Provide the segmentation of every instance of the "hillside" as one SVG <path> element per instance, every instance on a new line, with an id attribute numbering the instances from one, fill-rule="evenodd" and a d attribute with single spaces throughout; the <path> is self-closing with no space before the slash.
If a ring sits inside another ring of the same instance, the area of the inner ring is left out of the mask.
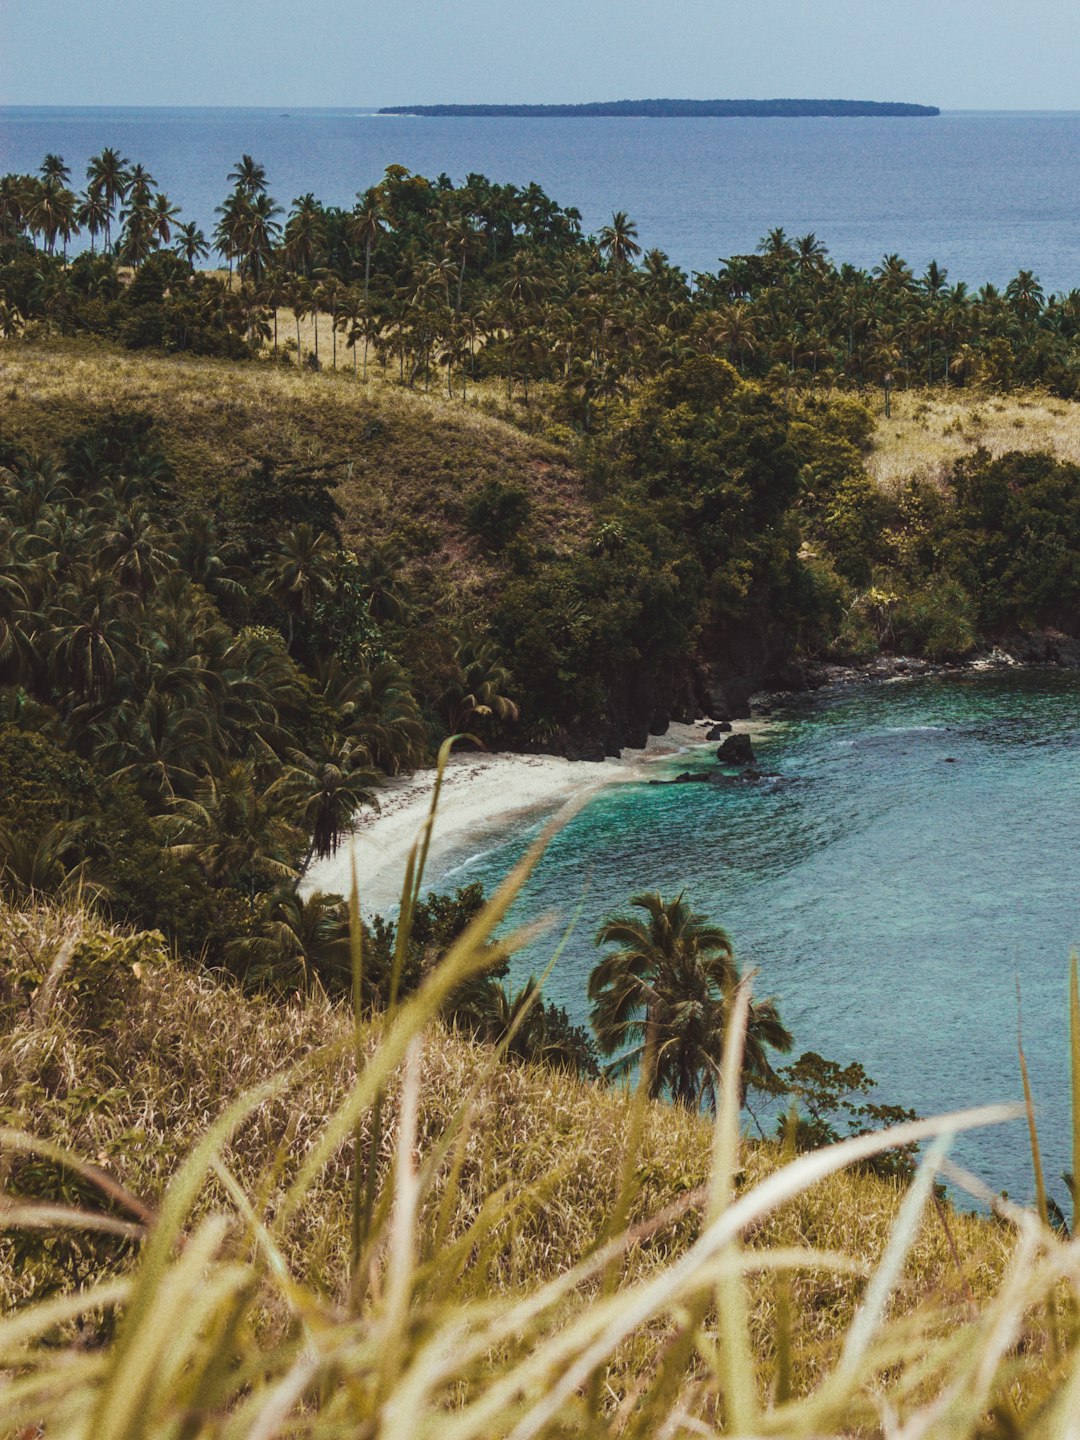
<path id="1" fill-rule="evenodd" d="M 4 1021 L 0 1052 L 0 1109 L 4 1123 L 93 1162 L 99 1169 L 82 1176 L 45 1156 L 14 1155 L 8 1177 L 9 1204 L 49 1202 L 101 1211 L 103 1176 L 120 1201 L 103 1206 L 113 1216 L 158 1212 L 183 1158 L 229 1105 L 269 1081 L 276 1085 L 222 1148 L 218 1174 L 276 1217 L 356 1085 L 348 1011 L 318 998 L 279 1000 L 240 994 L 234 986 L 170 960 L 158 936 L 114 930 L 72 909 L 0 909 L 0 1000 Z M 435 1024 L 416 1059 L 416 1160 L 426 1178 L 416 1224 L 421 1249 L 436 1231 L 449 1258 L 462 1239 L 474 1248 L 471 1264 L 456 1263 L 438 1298 L 441 1308 L 520 1301 L 582 1262 L 619 1208 L 619 1175 L 630 1175 L 626 1220 L 638 1228 L 619 1281 L 628 1288 L 666 1271 L 699 1235 L 714 1134 L 705 1116 L 651 1102 L 637 1119 L 625 1095 L 546 1070 L 509 1062 Z M 833 1365 L 862 1286 L 858 1276 L 881 1259 L 904 1194 L 894 1184 L 850 1169 L 823 1181 L 754 1225 L 747 1239 L 754 1253 L 790 1246 L 846 1257 L 847 1277 L 811 1261 L 795 1283 L 792 1381 L 800 1391 Z M 895 1313 L 934 1331 L 986 1307 L 1004 1279 L 1015 1239 L 1011 1228 L 970 1214 L 930 1208 L 913 1241 L 895 1298 Z M 305 1307 L 334 1304 L 343 1297 L 349 1272 L 350 1148 L 343 1140 L 327 1149 L 290 1221 L 267 1218 Z M 4 1309 L 128 1269 L 135 1259 L 130 1243 L 104 1231 L 58 1240 L 30 1229 L 2 1243 L 0 1289 Z M 647 1383 L 657 1342 L 672 1330 L 660 1317 L 606 1372 L 613 1398 Z M 778 1302 L 769 1279 L 751 1282 L 751 1324 L 763 1386 L 773 1365 Z M 362 1136 L 383 1125 L 378 1187 L 386 1184 L 400 1118 L 401 1082 L 397 1077 L 381 1123 L 365 1110 Z M 746 1194 L 782 1163 L 778 1146 L 747 1143 L 740 1164 L 739 1191 Z M 186 1224 L 193 1237 L 209 1215 L 233 1208 L 224 1189 L 208 1178 Z M 265 1346 L 278 1328 L 277 1305 L 264 1293 L 250 1320 Z M 361 1035 L 367 1066 L 375 1065 L 389 1025 L 376 1024 Z"/>
<path id="2" fill-rule="evenodd" d="M 530 527 L 537 544 L 574 549 L 590 515 L 580 477 L 565 451 L 482 411 L 377 380 L 358 385 L 350 370 L 318 375 L 306 369 L 123 350 L 84 342 L 42 341 L 0 346 L 1 436 L 36 451 L 48 451 L 113 413 L 142 412 L 154 420 L 157 438 L 183 489 L 198 497 L 225 495 L 267 458 L 279 472 L 316 471 L 332 483 L 344 514 L 343 535 L 349 542 L 395 541 L 406 560 L 453 567 L 457 583 L 483 583 L 483 572 L 500 566 L 490 554 L 478 564 L 476 544 L 464 532 L 466 502 L 488 482 L 526 489 L 531 499 Z"/>

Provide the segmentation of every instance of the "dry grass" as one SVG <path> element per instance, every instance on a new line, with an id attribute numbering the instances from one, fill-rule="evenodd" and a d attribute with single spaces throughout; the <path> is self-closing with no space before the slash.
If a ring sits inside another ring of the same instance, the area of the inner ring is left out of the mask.
<path id="1" fill-rule="evenodd" d="M 0 1044 L 0 1110 L 5 1123 L 91 1158 L 153 1209 L 184 1157 L 229 1103 L 298 1064 L 302 1077 L 285 1092 L 259 1106 L 225 1149 L 223 1159 L 246 1192 L 273 1208 L 317 1143 L 326 1119 L 345 1103 L 355 1082 L 348 1012 L 318 1000 L 256 998 L 169 959 L 156 936 L 127 937 L 86 915 L 42 907 L 23 912 L 0 910 L 5 1032 Z M 464 1104 L 471 1111 L 446 1244 L 466 1234 L 492 1195 L 518 1196 L 518 1208 L 499 1221 L 484 1265 L 461 1274 L 458 1296 L 521 1293 L 578 1265 L 602 1237 L 615 1204 L 633 1112 L 626 1096 L 538 1068 L 496 1062 L 491 1050 L 436 1027 L 425 1041 L 420 1068 L 417 1155 L 430 1155 Z M 709 1176 L 712 1129 L 704 1118 L 665 1105 L 649 1104 L 636 1157 L 629 1221 L 637 1224 L 679 1202 L 691 1208 L 630 1250 L 623 1281 L 638 1281 L 670 1264 L 700 1234 L 701 1194 Z M 878 1264 L 896 1219 L 902 1193 L 893 1184 L 850 1170 L 831 1177 L 759 1224 L 749 1238 L 752 1249 L 794 1246 L 846 1255 L 862 1271 Z M 903 1313 L 932 1302 L 946 1319 L 995 1294 L 1008 1263 L 1013 1238 L 1007 1228 L 969 1213 L 950 1213 L 949 1224 L 962 1261 L 959 1271 L 939 1217 L 930 1210 L 911 1249 L 896 1303 Z M 322 1293 L 340 1298 L 349 1267 L 350 1153 L 341 1148 L 306 1197 L 281 1241 L 293 1270 Z M 806 1387 L 832 1362 L 855 1309 L 862 1282 L 811 1268 L 795 1282 L 797 1380 Z M 18 1273 L 9 1243 L 0 1252 L 0 1309 L 27 1302 L 47 1280 L 69 1289 L 75 1278 L 47 1256 Z M 772 1281 L 758 1281 L 751 1315 L 763 1376 L 772 1364 L 776 1301 Z M 43 973 L 75 944 L 51 1003 L 26 1002 L 25 977 Z M 748 1188 L 778 1169 L 778 1147 L 759 1144 L 746 1148 L 741 1185 Z M 652 1367 L 658 1336 L 624 1350 L 616 1368 L 623 1378 Z M 395 1081 L 382 1146 L 385 1172 L 394 1154 L 400 1085 Z M 436 1184 L 426 1204 L 434 1213 L 444 1193 Z M 366 1037 L 369 1054 L 380 1041 L 377 1026 Z M 212 1186 L 204 1204 L 221 1203 Z"/>
<path id="2" fill-rule="evenodd" d="M 868 468 L 879 484 L 890 489 L 913 475 L 941 477 L 958 457 L 981 445 L 995 456 L 1014 450 L 1047 450 L 1064 460 L 1080 463 L 1080 403 L 1059 399 L 1039 391 L 992 392 L 915 390 L 893 394 L 891 420 L 885 421 L 880 396 L 873 402 L 879 423 Z"/>
<path id="3" fill-rule="evenodd" d="M 154 417 L 162 445 L 184 486 L 211 501 L 268 456 L 281 470 L 333 467 L 349 540 L 400 538 L 408 551 L 454 568 L 457 580 L 480 584 L 491 558 L 480 561 L 462 526 L 464 501 L 488 478 L 524 488 L 532 499 L 531 536 L 536 543 L 560 549 L 577 545 L 589 522 L 580 477 L 564 449 L 530 436 L 470 399 L 467 403 L 407 389 L 373 367 L 369 384 L 355 381 L 350 369 L 322 373 L 265 362 L 244 363 L 128 352 L 106 345 L 39 340 L 0 343 L 0 435 L 36 449 L 49 449 L 114 410 L 141 411 Z"/>

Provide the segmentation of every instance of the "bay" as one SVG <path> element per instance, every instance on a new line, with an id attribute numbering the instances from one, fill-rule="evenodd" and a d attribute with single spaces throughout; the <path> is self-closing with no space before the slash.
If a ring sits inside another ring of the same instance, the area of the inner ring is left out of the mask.
<path id="1" fill-rule="evenodd" d="M 357 110 L 181 109 L 1 107 L 0 170 L 34 170 L 49 151 L 63 154 L 80 181 L 89 157 L 108 144 L 146 165 L 174 201 L 209 234 L 232 167 L 242 152 L 252 153 L 267 168 L 272 194 L 285 205 L 308 190 L 327 204 L 347 206 L 393 162 L 433 177 L 443 171 L 456 181 L 475 171 L 501 183 L 540 183 L 559 203 L 579 207 L 586 231 L 595 233 L 620 208 L 636 220 L 645 248 L 658 246 L 687 271 L 715 271 L 720 257 L 751 250 L 768 229 L 781 225 L 792 235 L 816 232 L 838 260 L 871 267 L 887 252 L 900 252 L 920 272 L 934 258 L 957 280 L 1004 285 L 1021 267 L 1036 271 L 1048 293 L 1080 287 L 1080 112 L 948 112 L 936 118 L 528 119 L 383 117 Z"/>
<path id="2" fill-rule="evenodd" d="M 798 1053 L 811 1049 L 844 1063 L 859 1059 L 880 1085 L 875 1098 L 929 1113 L 1019 1097 L 1017 985 L 1021 994 L 1025 1046 L 1035 1090 L 1048 1179 L 1061 1204 L 1066 1199 L 1060 1173 L 1070 1167 L 1067 1044 L 1067 968 L 1080 937 L 1080 675 L 1056 672 L 1008 672 L 843 687 L 801 699 L 777 714 L 756 745 L 759 763 L 773 778 L 743 786 L 624 784 L 603 791 L 553 841 L 512 918 L 515 923 L 554 913 L 564 928 L 581 909 L 546 991 L 578 1023 L 587 1023 L 586 981 L 599 953 L 593 942 L 599 924 L 640 890 L 685 891 L 695 907 L 728 929 L 742 967 L 756 970 L 755 993 L 776 996 Z M 1026 1127 L 1020 1123 L 958 1141 L 956 1155 L 994 1189 L 1027 1198 L 1032 1189 Z M 537 820 L 490 841 L 482 854 L 449 856 L 432 883 L 444 891 L 477 880 L 490 892 L 540 827 Z M 656 777 L 717 765 L 712 748 L 691 750 L 657 766 Z M 515 961 L 514 984 L 545 967 L 556 941 L 548 936 Z"/>

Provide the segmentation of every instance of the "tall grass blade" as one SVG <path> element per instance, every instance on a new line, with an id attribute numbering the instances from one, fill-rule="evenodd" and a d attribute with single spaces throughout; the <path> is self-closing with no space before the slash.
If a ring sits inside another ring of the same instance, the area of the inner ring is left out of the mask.
<path id="1" fill-rule="evenodd" d="M 855 1374 L 864 1358 L 875 1334 L 883 1321 L 888 1302 L 899 1282 L 905 1261 L 913 1244 L 942 1161 L 947 1153 L 951 1137 L 947 1134 L 939 1137 L 930 1148 L 905 1196 L 898 1215 L 891 1229 L 888 1245 L 858 1310 L 848 1330 L 837 1376 L 845 1379 Z"/>
<path id="2" fill-rule="evenodd" d="M 793 1391 L 793 1312 L 790 1276 L 782 1271 L 777 1273 L 774 1289 L 776 1315 L 774 1341 L 776 1354 L 774 1385 L 774 1402 L 782 1406 L 791 1398 Z M 797 1105 L 793 1102 L 786 1116 L 781 1151 L 783 1163 L 787 1164 L 793 1161 L 797 1153 L 796 1142 L 798 1119 Z"/>
<path id="3" fill-rule="evenodd" d="M 740 1166 L 743 1056 L 751 993 L 749 976 L 738 985 L 729 1009 L 722 1052 L 719 1105 L 715 1127 L 707 1218 L 714 1226 L 730 1209 L 736 1200 L 736 1179 Z M 757 1426 L 759 1408 L 747 1302 L 741 1276 L 735 1266 L 716 1287 L 717 1327 L 719 1342 L 719 1362 L 727 1423 L 734 1431 L 752 1434 Z M 738 1232 L 733 1233 L 723 1249 L 735 1259 L 739 1252 Z"/>
<path id="4" fill-rule="evenodd" d="M 1072 1159 L 1072 1237 L 1080 1239 L 1080 985 L 1078 956 L 1075 950 L 1070 957 L 1069 984 L 1071 1103 Z"/>
<path id="5" fill-rule="evenodd" d="M 1049 1208 L 1035 1114 L 1033 1095 L 1022 1040 L 1022 1023 L 1020 1005 L 1020 989 L 1017 981 L 1018 1030 L 1017 1034 L 1018 1056 L 1024 1096 L 1024 1100 L 1035 1185 L 1037 1214 L 1048 1232 L 1050 1228 Z M 1060 1357 L 1060 1338 L 1056 1300 L 1052 1292 L 1047 1299 L 1046 1312 L 1051 1351 L 1055 1361 Z"/>

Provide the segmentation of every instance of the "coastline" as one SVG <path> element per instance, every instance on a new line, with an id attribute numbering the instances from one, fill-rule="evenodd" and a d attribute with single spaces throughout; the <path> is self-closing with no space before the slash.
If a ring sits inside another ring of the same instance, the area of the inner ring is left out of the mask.
<path id="1" fill-rule="evenodd" d="M 626 751 L 602 761 L 572 761 L 558 756 L 463 749 L 452 755 L 446 770 L 428 858 L 430 873 L 450 854 L 503 833 L 510 822 L 530 816 L 551 815 L 609 785 L 641 780 L 652 763 L 691 748 L 715 744 L 704 737 L 715 721 L 703 720 L 690 724 L 673 724 L 663 736 L 652 736 L 644 749 Z M 363 811 L 351 834 L 334 855 L 311 864 L 301 887 L 302 892 L 329 891 L 348 896 L 355 857 L 362 912 L 367 916 L 392 911 L 398 904 L 409 851 L 426 819 L 434 786 L 434 768 L 389 780 L 378 790 L 379 811 Z M 742 721 L 733 727 L 736 732 L 755 733 L 766 721 Z"/>
<path id="2" fill-rule="evenodd" d="M 553 755 L 463 749 L 450 756 L 428 855 L 428 874 L 437 872 L 449 856 L 497 840 L 514 821 L 558 814 L 561 810 L 610 785 L 643 780 L 651 764 L 684 751 L 717 745 L 705 737 L 716 721 L 706 718 L 689 723 L 673 722 L 662 736 L 650 736 L 644 749 L 624 749 L 619 756 L 598 761 L 572 760 Z M 379 809 L 362 811 L 349 837 L 332 856 L 312 863 L 300 887 L 305 895 L 317 890 L 349 895 L 354 855 L 364 916 L 397 910 L 409 852 L 428 816 L 436 772 L 431 768 L 387 780 L 378 791 Z M 798 689 L 759 690 L 753 698 L 753 717 L 734 721 L 732 732 L 754 735 L 772 724 L 772 709 L 805 694 L 844 685 L 872 682 L 884 683 L 990 670 L 1046 668 L 1042 655 L 1024 659 L 997 647 L 960 661 L 931 662 L 904 656 L 881 656 L 857 665 L 830 664 L 817 666 Z"/>

